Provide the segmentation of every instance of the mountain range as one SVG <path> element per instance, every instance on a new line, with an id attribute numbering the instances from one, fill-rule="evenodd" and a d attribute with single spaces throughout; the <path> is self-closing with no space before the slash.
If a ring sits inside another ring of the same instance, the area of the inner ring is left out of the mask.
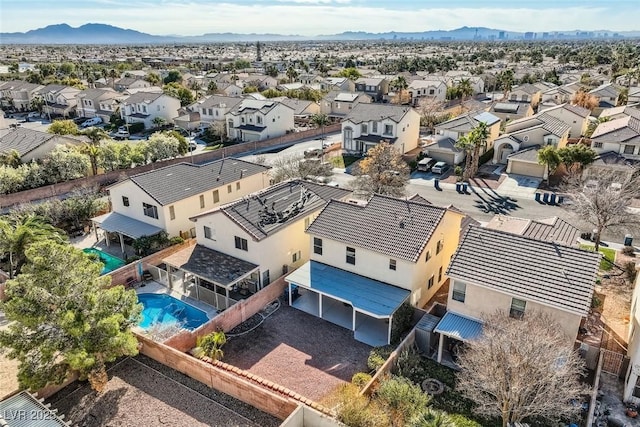
<path id="1" fill-rule="evenodd" d="M 441 30 L 418 32 L 387 32 L 383 33 L 355 32 L 350 31 L 337 34 L 311 36 L 273 34 L 209 33 L 197 36 L 180 36 L 176 35 L 166 36 L 149 34 L 130 29 L 125 29 L 105 24 L 90 23 L 77 27 L 72 27 L 67 24 L 58 24 L 24 32 L 0 33 L 0 44 L 147 44 L 180 43 L 237 42 L 270 41 L 299 41 L 308 40 L 312 41 L 345 40 L 484 40 L 497 39 L 512 40 L 550 38 L 633 37 L 640 37 L 640 31 L 614 33 L 608 30 L 586 32 L 577 30 L 547 33 L 528 33 L 507 31 L 482 27 L 463 27 L 452 30 Z"/>

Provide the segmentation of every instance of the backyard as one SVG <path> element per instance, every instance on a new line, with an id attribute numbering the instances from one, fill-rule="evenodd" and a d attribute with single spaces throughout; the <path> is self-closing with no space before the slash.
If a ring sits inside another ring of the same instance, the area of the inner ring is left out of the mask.
<path id="1" fill-rule="evenodd" d="M 18 383 L 17 376 L 18 362 L 14 359 L 10 359 L 5 355 L 0 354 L 0 399 L 18 390 Z M 0 330 L 8 327 L 9 322 L 5 319 L 4 313 L 0 310 Z"/>
<path id="2" fill-rule="evenodd" d="M 274 312 L 259 326 L 253 330 L 240 336 L 229 336 L 224 349 L 223 361 L 290 389 L 310 399 L 318 401 L 338 385 L 350 381 L 353 374 L 366 369 L 367 360 L 371 347 L 354 340 L 352 331 L 328 322 L 283 304 L 278 310 Z"/>
<path id="3" fill-rule="evenodd" d="M 345 169 L 346 168 L 355 162 L 360 159 L 360 157 L 341 154 L 334 156 L 328 157 L 328 160 L 333 166 L 335 168 Z"/>

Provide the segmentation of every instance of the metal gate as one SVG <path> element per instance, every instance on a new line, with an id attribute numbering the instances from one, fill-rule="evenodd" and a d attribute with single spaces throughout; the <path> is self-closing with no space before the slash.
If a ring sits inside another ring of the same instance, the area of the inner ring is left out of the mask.
<path id="1" fill-rule="evenodd" d="M 603 359 L 602 367 L 602 371 L 608 373 L 619 376 L 622 366 L 624 358 L 624 354 L 615 352 L 605 349 L 601 349 L 601 356 Z"/>

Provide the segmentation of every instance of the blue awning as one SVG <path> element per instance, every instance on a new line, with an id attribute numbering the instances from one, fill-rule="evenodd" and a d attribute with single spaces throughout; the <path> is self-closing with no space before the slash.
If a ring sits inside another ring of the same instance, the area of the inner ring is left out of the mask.
<path id="1" fill-rule="evenodd" d="M 351 304 L 355 310 L 377 318 L 389 318 L 410 295 L 409 291 L 398 287 L 349 272 L 314 261 L 309 261 L 284 278 L 288 282 L 306 288 L 335 299 Z"/>
<path id="2" fill-rule="evenodd" d="M 91 219 L 104 231 L 120 233 L 131 238 L 136 239 L 145 236 L 152 236 L 164 230 L 161 228 L 115 212 L 111 212 Z"/>
<path id="3" fill-rule="evenodd" d="M 452 338 L 464 341 L 469 341 L 479 337 L 482 332 L 482 323 L 478 321 L 454 313 L 450 311 L 447 311 L 434 330 L 434 332 L 443 334 Z"/>

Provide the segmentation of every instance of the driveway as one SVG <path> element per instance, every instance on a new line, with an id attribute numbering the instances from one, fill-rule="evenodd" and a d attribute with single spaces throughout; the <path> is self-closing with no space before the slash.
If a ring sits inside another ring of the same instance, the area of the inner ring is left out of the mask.
<path id="1" fill-rule="evenodd" d="M 536 192 L 542 180 L 538 178 L 534 178 L 526 176 L 511 174 L 510 173 L 500 185 L 497 190 L 498 193 L 508 196 L 513 196 L 521 198 L 529 198 L 533 199 Z"/>

